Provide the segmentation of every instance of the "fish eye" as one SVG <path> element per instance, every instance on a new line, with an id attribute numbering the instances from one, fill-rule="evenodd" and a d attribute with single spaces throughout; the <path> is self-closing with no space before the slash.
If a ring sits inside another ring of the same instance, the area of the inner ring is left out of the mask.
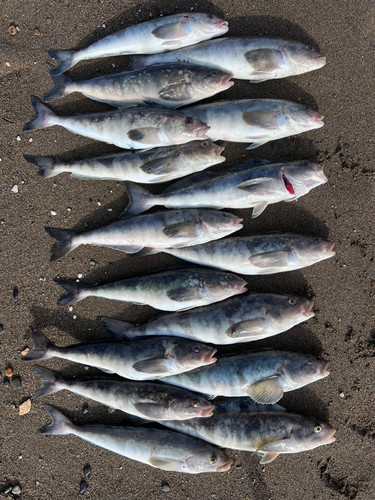
<path id="1" fill-rule="evenodd" d="M 232 280 L 232 276 L 230 275 L 225 275 L 225 280 L 227 281 L 231 281 Z"/>
<path id="2" fill-rule="evenodd" d="M 207 18 L 209 19 L 213 19 L 214 16 L 211 14 L 207 14 Z"/>
<path id="3" fill-rule="evenodd" d="M 217 462 L 217 458 L 214 454 L 213 456 L 211 456 L 209 460 L 210 464 L 215 464 Z"/>
<path id="4" fill-rule="evenodd" d="M 314 432 L 316 433 L 320 433 L 322 431 L 322 427 L 319 425 L 318 425 L 314 427 Z"/>
<path id="5" fill-rule="evenodd" d="M 309 162 L 308 161 L 304 161 L 302 165 L 304 166 L 308 166 Z"/>
<path id="6" fill-rule="evenodd" d="M 209 146 L 209 142 L 207 141 L 202 141 L 201 144 L 201 146 L 205 148 Z"/>
<path id="7" fill-rule="evenodd" d="M 289 298 L 288 301 L 289 304 L 293 306 L 296 305 L 297 301 L 297 299 L 295 298 Z"/>
<path id="8" fill-rule="evenodd" d="M 211 74 L 212 77 L 216 77 L 218 75 L 217 71 L 212 71 Z"/>
<path id="9" fill-rule="evenodd" d="M 310 52 L 313 52 L 314 50 L 315 49 L 311 46 L 307 46 L 307 50 Z"/>
<path id="10" fill-rule="evenodd" d="M 201 349 L 199 345 L 194 345 L 196 346 L 193 346 L 192 350 L 197 353 L 200 352 L 200 348 Z"/>
<path id="11" fill-rule="evenodd" d="M 311 365 L 313 365 L 315 361 L 315 359 L 311 356 L 307 356 L 305 360 L 306 364 Z"/>
<path id="12" fill-rule="evenodd" d="M 191 126 L 193 123 L 193 119 L 191 117 L 187 117 L 185 121 L 185 123 L 187 126 Z"/>
<path id="13" fill-rule="evenodd" d="M 320 241 L 320 238 L 315 238 L 314 241 L 314 243 L 320 243 L 321 239 Z"/>
<path id="14" fill-rule="evenodd" d="M 192 405 L 195 409 L 196 408 L 199 406 L 199 402 L 198 400 L 194 400 L 192 403 Z"/>

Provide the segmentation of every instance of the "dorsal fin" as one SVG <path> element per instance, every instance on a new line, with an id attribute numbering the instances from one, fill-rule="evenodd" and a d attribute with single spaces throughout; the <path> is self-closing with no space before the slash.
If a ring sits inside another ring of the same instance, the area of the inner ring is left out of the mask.
<path id="1" fill-rule="evenodd" d="M 184 179 L 173 184 L 166 189 L 162 194 L 168 194 L 190 186 L 193 184 L 204 181 L 213 179 L 214 178 L 223 175 L 222 173 L 212 172 L 199 172 Z"/>
<path id="2" fill-rule="evenodd" d="M 268 410 L 276 410 L 285 411 L 285 408 L 277 404 L 261 404 L 257 403 L 248 397 L 238 397 L 234 398 L 227 398 L 223 400 L 214 402 L 215 408 L 213 413 L 239 412 L 253 411 Z"/>

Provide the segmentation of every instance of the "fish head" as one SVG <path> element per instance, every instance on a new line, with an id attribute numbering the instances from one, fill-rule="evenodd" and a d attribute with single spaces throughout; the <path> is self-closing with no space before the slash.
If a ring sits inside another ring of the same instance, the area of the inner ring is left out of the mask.
<path id="1" fill-rule="evenodd" d="M 300 452 L 310 450 L 320 446 L 333 443 L 336 439 L 334 435 L 337 430 L 328 424 L 318 422 L 310 418 L 300 416 L 298 418 L 292 427 L 288 447 L 290 452 Z"/>
<path id="2" fill-rule="evenodd" d="M 291 244 L 291 249 L 295 258 L 303 267 L 308 266 L 320 261 L 333 257 L 336 254 L 333 250 L 334 244 L 324 240 L 319 237 L 300 237 L 294 239 Z"/>
<path id="3" fill-rule="evenodd" d="M 175 366 L 182 368 L 182 371 L 187 371 L 202 366 L 208 365 L 216 362 L 217 360 L 214 355 L 218 349 L 199 343 L 197 343 L 183 339 L 177 339 L 175 342 L 173 347 L 168 354 L 169 358 L 173 359 Z"/>
<path id="4" fill-rule="evenodd" d="M 313 129 L 320 128 L 324 126 L 324 121 L 323 123 L 324 116 L 313 110 L 303 105 L 295 103 L 290 103 L 285 106 L 283 110 L 283 114 L 291 129 L 296 132 L 301 132 Z"/>
<path id="5" fill-rule="evenodd" d="M 202 442 L 193 453 L 185 459 L 185 463 L 187 472 L 193 473 L 216 472 L 224 472 L 230 470 L 230 468 L 232 461 L 225 453 L 218 448 Z"/>
<path id="6" fill-rule="evenodd" d="M 303 356 L 299 355 L 295 355 L 290 357 L 284 364 L 282 368 L 283 374 L 290 389 L 296 389 L 328 376 L 330 372 L 327 370 L 328 362 L 316 358 L 310 355 Z"/>
<path id="7" fill-rule="evenodd" d="M 216 272 L 211 279 L 207 277 L 204 285 L 206 293 L 212 298 L 216 301 L 223 300 L 228 297 L 246 292 L 247 288 L 246 289 L 247 282 L 234 274 L 228 273 L 221 273 L 220 278 Z"/>
<path id="8" fill-rule="evenodd" d="M 296 42 L 287 42 L 282 49 L 289 67 L 293 68 L 294 74 L 300 74 L 321 68 L 326 64 L 326 58 L 323 56 L 311 46 L 309 46 Z"/>
<path id="9" fill-rule="evenodd" d="M 282 168 L 282 173 L 285 186 L 289 193 L 293 195 L 295 200 L 296 199 L 307 193 L 313 188 L 325 183 L 329 180 L 326 177 L 320 164 L 307 161 L 301 161 L 299 162 L 291 163 Z"/>
<path id="10" fill-rule="evenodd" d="M 300 323 L 309 319 L 315 316 L 314 312 L 312 310 L 314 303 L 311 301 L 304 298 L 293 296 L 288 297 L 282 296 L 272 296 L 268 305 L 266 314 L 271 323 L 276 327 L 278 331 L 285 331 Z"/>
<path id="11" fill-rule="evenodd" d="M 202 397 L 197 394 L 190 397 L 182 398 L 178 398 L 173 400 L 170 405 L 171 416 L 170 419 L 174 419 L 183 420 L 194 418 L 204 418 L 212 416 L 215 406 Z"/>
<path id="12" fill-rule="evenodd" d="M 221 156 L 221 154 L 225 148 L 216 144 L 211 141 L 207 139 L 202 141 L 193 141 L 186 144 L 181 147 L 180 154 L 185 162 L 193 167 L 201 167 L 196 170 L 200 170 L 202 165 L 208 166 L 224 162 L 226 158 Z"/>
<path id="13" fill-rule="evenodd" d="M 179 116 L 169 117 L 163 124 L 164 132 L 171 144 L 178 144 L 178 140 L 182 143 L 195 139 L 208 139 L 206 132 L 211 128 L 197 118 L 184 114 L 186 113 L 179 112 Z"/>
<path id="14" fill-rule="evenodd" d="M 228 22 L 221 19 L 212 14 L 197 13 L 187 14 L 187 21 L 191 29 L 195 32 L 204 36 L 204 39 L 209 38 L 213 36 L 218 36 L 225 33 L 229 30 L 228 26 Z"/>
<path id="15" fill-rule="evenodd" d="M 233 233 L 234 232 L 240 230 L 244 226 L 240 223 L 244 220 L 230 213 L 223 212 L 210 210 L 205 212 L 201 215 L 201 219 L 202 225 L 211 239 L 217 239 Z"/>
<path id="16" fill-rule="evenodd" d="M 234 82 L 230 79 L 234 76 L 230 73 L 226 73 L 217 69 L 206 69 L 202 69 L 203 75 L 203 79 L 202 81 L 203 87 L 206 93 L 214 93 L 228 89 L 234 85 Z"/>

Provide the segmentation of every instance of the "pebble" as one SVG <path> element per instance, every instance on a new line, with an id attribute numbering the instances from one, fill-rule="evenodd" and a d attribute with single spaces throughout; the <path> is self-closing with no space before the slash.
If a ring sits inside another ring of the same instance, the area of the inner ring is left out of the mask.
<path id="1" fill-rule="evenodd" d="M 345 396 L 346 395 L 342 392 L 339 394 L 340 398 L 344 398 Z"/>
<path id="2" fill-rule="evenodd" d="M 166 492 L 170 491 L 170 487 L 168 483 L 164 483 L 162 487 L 162 491 L 165 492 Z"/>
<path id="3" fill-rule="evenodd" d="M 12 377 L 11 382 L 12 387 L 16 389 L 20 389 L 22 384 L 21 381 L 20 377 L 16 376 L 17 377 Z"/>
<path id="4" fill-rule="evenodd" d="M 46 24 L 51 24 L 51 19 L 49 18 L 46 19 Z"/>
<path id="5" fill-rule="evenodd" d="M 1 334 L 4 330 L 4 328 L 3 324 L 0 324 L 0 332 Z"/>
<path id="6" fill-rule="evenodd" d="M 117 410 L 114 408 L 109 407 L 108 409 L 108 413 L 112 414 L 113 413 Z"/>
<path id="7" fill-rule="evenodd" d="M 27 400 L 19 406 L 19 415 L 23 415 L 29 413 L 31 408 L 31 400 L 29 399 Z"/>
<path id="8" fill-rule="evenodd" d="M 85 493 L 86 489 L 87 489 L 87 485 L 85 481 L 83 479 L 80 484 L 80 487 L 79 494 L 81 494 Z"/>
<path id="9" fill-rule="evenodd" d="M 21 137 L 19 136 L 17 136 L 16 139 L 17 141 L 21 141 Z"/>
<path id="10" fill-rule="evenodd" d="M 83 473 L 85 477 L 89 477 L 91 474 L 91 469 L 89 465 L 86 465 L 83 469 Z"/>
<path id="11" fill-rule="evenodd" d="M 11 192 L 17 194 L 18 192 L 18 185 L 13 185 L 12 189 L 11 187 Z"/>
<path id="12" fill-rule="evenodd" d="M 8 367 L 5 372 L 5 376 L 9 378 L 12 377 L 13 373 L 13 371 L 11 367 Z"/>
<path id="13" fill-rule="evenodd" d="M 37 479 L 35 482 L 36 487 L 37 486 L 41 485 L 40 484 L 40 483 Z"/>
<path id="14" fill-rule="evenodd" d="M 80 279 L 84 276 L 83 275 L 82 273 L 78 273 L 77 278 Z"/>
<path id="15" fill-rule="evenodd" d="M 96 265 L 96 262 L 94 260 L 90 260 L 89 264 L 90 262 L 90 265 L 94 265 L 92 266 Z"/>
<path id="16" fill-rule="evenodd" d="M 77 315 L 74 314 L 72 317 L 74 320 L 77 319 Z"/>
<path id="17" fill-rule="evenodd" d="M 12 486 L 8 486 L 3 492 L 5 495 L 9 494 L 12 490 Z"/>
<path id="18" fill-rule="evenodd" d="M 33 138 L 29 138 L 29 143 L 33 142 Z"/>
<path id="19" fill-rule="evenodd" d="M 55 216 L 56 214 L 57 213 L 53 210 L 51 210 L 50 213 L 50 215 Z"/>
<path id="20" fill-rule="evenodd" d="M 18 292 L 19 294 L 18 289 L 18 288 L 16 285 L 13 289 L 13 298 L 17 299 L 16 298 L 18 297 Z"/>
<path id="21" fill-rule="evenodd" d="M 12 494 L 17 495 L 19 495 L 21 493 L 21 489 L 19 485 L 14 485 L 16 486 L 12 487 Z"/>
<path id="22" fill-rule="evenodd" d="M 68 311 L 71 312 L 73 311 L 73 306 L 69 306 Z"/>
<path id="23" fill-rule="evenodd" d="M 89 411 L 89 409 L 87 405 L 84 405 L 82 409 L 82 413 L 85 414 L 87 414 Z"/>

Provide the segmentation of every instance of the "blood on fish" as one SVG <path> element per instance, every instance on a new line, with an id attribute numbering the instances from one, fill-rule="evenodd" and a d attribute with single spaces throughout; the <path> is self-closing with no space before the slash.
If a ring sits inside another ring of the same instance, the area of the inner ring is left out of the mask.
<path id="1" fill-rule="evenodd" d="M 283 173 L 282 176 L 282 177 L 286 188 L 290 194 L 294 195 L 295 193 L 294 189 L 292 185 Z"/>

